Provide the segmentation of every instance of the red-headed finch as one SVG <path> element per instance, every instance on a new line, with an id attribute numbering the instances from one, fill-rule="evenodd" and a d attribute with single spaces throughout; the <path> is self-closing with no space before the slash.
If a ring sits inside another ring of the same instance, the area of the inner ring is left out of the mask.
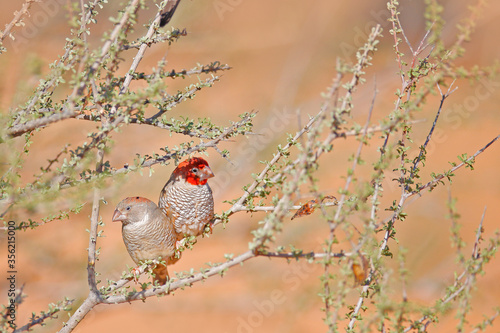
<path id="1" fill-rule="evenodd" d="M 171 215 L 173 218 L 175 230 L 177 234 L 177 240 L 179 241 L 187 236 L 198 236 L 203 232 L 206 225 L 212 222 L 214 214 L 214 204 L 212 191 L 207 182 L 208 178 L 215 177 L 206 160 L 198 157 L 194 157 L 181 162 L 173 172 L 161 192 L 158 205 L 166 215 Z"/>

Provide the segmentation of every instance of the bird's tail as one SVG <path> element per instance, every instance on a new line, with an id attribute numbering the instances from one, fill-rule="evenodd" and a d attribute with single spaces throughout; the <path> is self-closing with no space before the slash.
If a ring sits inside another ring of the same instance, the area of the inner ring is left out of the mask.
<path id="1" fill-rule="evenodd" d="M 165 259 L 167 264 L 165 265 L 161 264 L 156 265 L 153 271 L 154 276 L 153 281 L 153 285 L 156 281 L 159 285 L 164 285 L 169 280 L 169 276 L 167 268 L 167 265 L 172 265 L 176 263 L 180 258 L 181 257 L 177 257 L 177 259 L 174 255 L 170 257 Z"/>
<path id="2" fill-rule="evenodd" d="M 169 277 L 167 266 L 162 264 L 158 264 L 153 270 L 154 277 L 153 278 L 153 284 L 157 283 L 160 285 L 164 285 L 168 281 Z"/>

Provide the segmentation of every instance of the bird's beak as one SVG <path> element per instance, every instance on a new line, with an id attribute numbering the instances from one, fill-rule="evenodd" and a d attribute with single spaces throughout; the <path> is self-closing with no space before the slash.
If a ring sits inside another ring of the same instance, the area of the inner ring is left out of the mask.
<path id="1" fill-rule="evenodd" d="M 118 209 L 116 209 L 113 214 L 112 220 L 113 222 L 117 222 L 124 221 L 126 219 L 126 215 L 121 213 Z"/>
<path id="2" fill-rule="evenodd" d="M 200 170 L 200 172 L 199 177 L 201 181 L 206 180 L 210 178 L 214 177 L 214 173 L 212 171 L 209 166 L 205 166 L 204 168 Z"/>

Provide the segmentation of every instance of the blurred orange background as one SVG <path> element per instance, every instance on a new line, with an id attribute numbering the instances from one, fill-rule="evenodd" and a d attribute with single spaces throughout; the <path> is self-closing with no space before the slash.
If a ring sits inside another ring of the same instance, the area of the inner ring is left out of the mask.
<path id="1" fill-rule="evenodd" d="M 183 0 L 168 27 L 186 28 L 189 34 L 170 46 L 163 44 L 149 48 L 138 70 L 148 72 L 164 55 L 168 61 L 167 68 L 179 70 L 218 61 L 232 66 L 212 88 L 199 91 L 195 99 L 184 102 L 170 112 L 171 116 L 209 117 L 218 124 L 227 125 L 243 112 L 258 110 L 253 132 L 263 135 L 238 138 L 221 146 L 231 151 L 232 166 L 211 149 L 209 160 L 216 177 L 213 184 L 217 213 L 227 210 L 231 205 L 222 202 L 241 196 L 242 187 L 252 181 L 251 174 L 262 169 L 258 161 L 271 159 L 277 145 L 286 142 L 285 132 L 294 133 L 309 115 L 316 115 L 322 102 L 321 96 L 335 75 L 336 58 L 340 57 L 355 61 L 355 50 L 363 44 L 371 27 L 378 22 L 384 29 L 384 36 L 366 76 L 367 81 L 355 95 L 352 117 L 361 124 L 365 122 L 376 85 L 378 92 L 372 122 L 376 124 L 393 110 L 394 92 L 400 87 L 385 1 L 358 0 L 354 2 L 289 0 L 265 1 L 222 0 L 202 1 Z M 303 332 L 327 331 L 319 298 L 321 265 L 302 262 L 287 264 L 284 260 L 257 258 L 228 271 L 224 277 L 215 277 L 167 297 L 111 306 L 100 305 L 90 312 L 74 332 L 136 332 L 147 327 L 149 331 L 260 332 Z M 446 204 L 449 193 L 458 200 L 457 206 L 468 256 L 484 209 L 485 244 L 499 226 L 500 204 L 500 147 L 497 142 L 478 158 L 473 171 L 460 169 L 451 187 L 447 184 L 413 202 L 408 208 L 409 219 L 398 226 L 398 242 L 409 250 L 406 267 L 411 272 L 407 289 L 410 301 L 429 305 L 443 295 L 457 268 L 454 249 L 450 247 L 450 223 Z M 90 195 L 81 214 L 70 216 L 69 220 L 55 221 L 17 235 L 18 285 L 24 284 L 27 297 L 19 309 L 17 324 L 24 325 L 30 315 L 65 297 L 76 298 L 74 310 L 88 294 L 86 263 L 91 199 Z M 48 67 L 61 54 L 68 35 L 66 1 L 48 0 L 35 5 L 25 28 L 16 29 L 17 41 L 6 41 L 8 52 L 0 57 L 0 106 L 4 111 L 23 103 Z M 454 83 L 459 89 L 447 99 L 422 175 L 428 180 L 431 171 L 442 172 L 462 153 L 472 154 L 500 133 L 500 78 L 470 85 L 465 79 Z M 123 184 L 114 184 L 102 193 L 108 204 L 101 208 L 105 237 L 97 240 L 102 253 L 96 267 L 101 279 L 118 279 L 127 266 L 133 265 L 122 242 L 120 226 L 110 222 L 114 207 L 121 198 L 132 195 L 145 196 L 155 201 L 174 166 L 155 166 L 151 176 L 146 172 L 127 176 Z M 218 225 L 210 237 L 199 240 L 193 251 L 188 251 L 170 272 L 203 267 L 205 262 L 223 262 L 225 253 L 239 254 L 247 250 L 250 234 L 264 214 L 235 214 L 225 229 Z M 108 158 L 115 167 L 131 162 L 137 153 L 159 152 L 161 147 L 180 143 L 187 138 L 143 126 L 131 125 L 114 135 L 115 146 Z M 55 124 L 35 135 L 32 150 L 22 173 L 30 178 L 46 160 L 56 155 L 64 140 L 80 144 L 94 127 L 92 123 L 70 120 Z M 458 61 L 465 66 L 493 64 L 499 57 L 500 3 L 492 1 L 481 16 L 464 58 Z M 318 175 L 322 192 L 337 194 L 358 144 L 353 138 L 335 141 L 333 152 L 322 158 Z M 479 276 L 469 320 L 474 323 L 494 313 L 492 307 L 500 305 L 500 260 L 496 258 L 486 268 L 486 276 Z M 310 216 L 290 221 L 277 243 L 285 245 L 292 243 L 307 251 L 321 251 L 321 241 L 328 229 L 321 219 Z M 425 34 L 423 4 L 419 1 L 401 1 L 401 21 L 411 43 L 416 48 Z M 457 32 L 456 24 L 468 15 L 469 1 L 442 1 L 446 23 L 444 41 L 451 45 Z M 425 120 L 414 126 L 415 148 L 424 142 L 439 105 L 436 96 L 414 118 Z M 113 27 L 107 19 L 122 7 L 113 1 L 103 9 L 89 38 L 91 45 L 99 45 L 101 33 Z M 431 332 L 456 332 L 455 312 L 451 312 L 429 328 Z M 2 3 L 0 22 L 8 23 L 21 4 L 11 1 Z M 153 5 L 142 13 L 134 35 L 139 36 L 147 29 L 141 26 L 154 16 L 155 9 Z M 386 181 L 383 201 L 385 205 L 400 197 L 400 190 Z M 66 317 L 60 313 L 60 320 L 51 321 L 44 327 L 36 326 L 37 333 L 57 331 Z M 194 78 L 168 81 L 170 94 L 198 79 Z M 363 149 L 368 162 L 376 158 L 378 141 Z M 126 72 L 135 52 L 124 53 L 127 58 L 120 71 Z M 353 289 L 347 299 L 352 305 L 358 299 L 359 289 Z M 5 262 L 7 246 L 1 245 L 0 262 Z M 369 177 L 369 165 L 359 176 L 361 182 Z M 0 299 L 5 303 L 7 292 L 2 281 Z M 394 296 L 400 297 L 402 286 L 395 284 Z M 485 332 L 499 332 L 498 321 Z M 42 217 L 44 212 L 33 212 L 32 219 Z"/>

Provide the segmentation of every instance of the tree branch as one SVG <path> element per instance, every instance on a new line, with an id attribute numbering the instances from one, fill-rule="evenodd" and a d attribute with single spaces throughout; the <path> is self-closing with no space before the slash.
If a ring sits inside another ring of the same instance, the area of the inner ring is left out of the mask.
<path id="1" fill-rule="evenodd" d="M 40 2 L 40 0 L 25 0 L 22 7 L 20 11 L 16 11 L 14 17 L 9 24 L 6 25 L 4 31 L 0 33 L 0 42 L 2 42 L 6 37 L 11 35 L 11 31 L 14 26 L 18 25 L 21 21 L 22 16 L 27 15 L 32 4 L 36 2 Z"/>
<path id="2" fill-rule="evenodd" d="M 446 172 L 438 175 L 432 180 L 420 187 L 415 191 L 406 194 L 407 198 L 411 197 L 415 195 L 421 195 L 421 193 L 424 189 L 431 188 L 435 187 L 443 178 L 451 176 L 455 171 L 463 167 L 468 165 L 475 160 L 475 158 L 481 154 L 494 143 L 500 138 L 500 134 L 489 142 L 483 147 L 477 151 L 470 157 L 466 161 L 459 164 L 453 167 Z"/>
<path id="3" fill-rule="evenodd" d="M 232 259 L 199 273 L 193 274 L 192 276 L 178 280 L 172 279 L 163 287 L 156 287 L 127 295 L 119 295 L 106 297 L 102 302 L 104 304 L 115 304 L 139 300 L 143 300 L 149 297 L 156 296 L 163 294 L 167 294 L 182 287 L 190 286 L 194 283 L 207 279 L 209 277 L 220 274 L 223 275 L 226 270 L 236 265 L 240 265 L 247 260 L 256 256 L 252 251 L 248 251 Z M 122 279 L 116 283 L 121 283 Z"/>
<path id="4" fill-rule="evenodd" d="M 55 123 L 67 119 L 74 118 L 79 114 L 75 110 L 66 108 L 59 113 L 55 113 L 48 116 L 33 120 L 23 124 L 15 125 L 9 128 L 6 132 L 10 137 L 17 137 L 35 129 L 44 127 L 50 124 Z"/>

